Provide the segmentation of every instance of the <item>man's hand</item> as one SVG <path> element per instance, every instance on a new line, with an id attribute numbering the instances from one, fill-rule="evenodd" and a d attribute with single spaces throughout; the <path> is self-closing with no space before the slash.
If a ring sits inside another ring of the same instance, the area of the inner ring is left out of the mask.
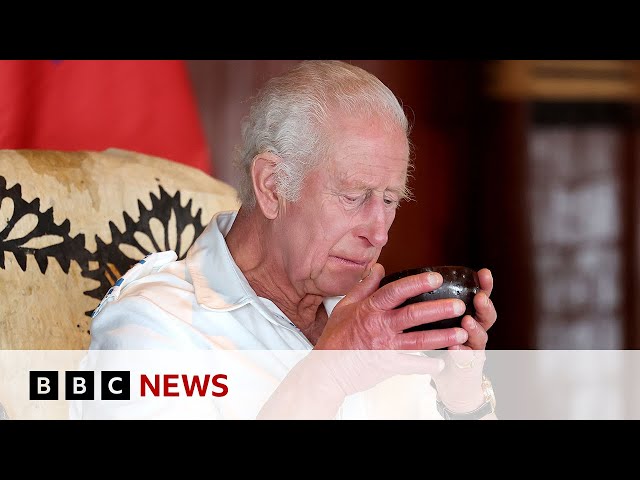
<path id="1" fill-rule="evenodd" d="M 446 363 L 442 360 L 404 351 L 358 350 L 313 350 L 293 367 L 264 405 L 257 418 L 262 419 L 329 419 L 334 418 L 345 398 L 350 395 L 369 390 L 384 381 L 399 375 L 434 375 L 441 371 Z"/>
<path id="2" fill-rule="evenodd" d="M 427 272 L 397 280 L 379 288 L 379 284 L 385 273 L 383 266 L 377 262 L 372 269 L 371 273 L 353 288 L 335 307 L 315 347 L 317 349 L 344 350 L 433 350 L 441 348 L 462 346 L 469 338 L 468 330 L 464 328 L 450 328 L 403 333 L 407 328 L 461 315 L 465 310 L 465 303 L 458 299 L 446 299 L 415 303 L 398 309 L 394 309 L 411 297 L 434 290 L 441 286 L 443 280 L 440 274 L 433 272 Z M 479 319 L 487 324 L 496 318 L 491 313 L 492 306 L 488 309 L 483 306 L 480 311 L 482 315 Z M 481 284 L 485 288 L 492 288 L 490 273 L 488 279 L 485 272 L 482 277 Z M 475 337 L 475 341 L 478 345 L 483 342 L 482 337 Z"/>
<path id="3" fill-rule="evenodd" d="M 381 264 L 375 264 L 370 274 L 357 285 L 336 305 L 313 351 L 293 369 L 260 413 L 259 418 L 332 418 L 346 396 L 369 389 L 380 382 L 397 375 L 416 374 L 429 374 L 437 383 L 443 401 L 455 410 L 462 411 L 472 410 L 483 398 L 480 386 L 485 352 L 474 352 L 485 348 L 487 340 L 487 331 L 498 317 L 491 301 L 487 301 L 493 287 L 491 273 L 486 268 L 478 272 L 482 291 L 473 298 L 478 320 L 466 315 L 463 320 L 463 327 L 403 333 L 410 327 L 461 315 L 466 307 L 460 299 L 447 299 L 416 303 L 395 309 L 410 297 L 437 289 L 443 282 L 440 274 L 432 272 L 407 277 L 378 288 L 385 273 Z M 447 348 L 451 351 L 440 351 L 446 358 L 429 358 L 400 350 L 422 351 Z M 300 403 L 300 395 L 307 397 Z"/>
<path id="4" fill-rule="evenodd" d="M 497 312 L 490 297 L 493 287 L 493 278 L 489 269 L 484 268 L 478 271 L 478 277 L 481 289 L 474 297 L 473 301 L 476 312 L 476 319 L 467 314 L 462 320 L 461 326 L 468 332 L 468 340 L 462 345 L 454 345 L 449 349 L 462 349 L 485 350 L 488 339 L 487 332 L 495 322 L 497 318 Z"/>
<path id="5" fill-rule="evenodd" d="M 481 291 L 476 294 L 473 301 L 476 312 L 476 319 L 467 314 L 462 320 L 462 326 L 468 333 L 468 340 L 462 345 L 456 345 L 449 347 L 450 352 L 443 358 L 446 364 L 445 370 L 433 377 L 439 395 L 444 404 L 453 411 L 464 412 L 473 410 L 484 402 L 484 396 L 481 389 L 481 384 L 486 356 L 484 351 L 488 340 L 488 331 L 493 325 L 497 318 L 497 313 L 490 296 L 493 289 L 493 280 L 490 270 L 483 268 L 478 273 Z"/>

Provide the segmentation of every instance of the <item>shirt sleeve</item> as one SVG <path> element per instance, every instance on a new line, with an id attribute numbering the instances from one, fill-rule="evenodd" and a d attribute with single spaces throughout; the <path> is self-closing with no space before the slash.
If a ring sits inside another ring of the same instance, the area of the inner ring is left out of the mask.
<path id="1" fill-rule="evenodd" d="M 213 371 L 212 366 L 207 364 L 209 357 L 187 354 L 187 349 L 196 352 L 197 348 L 186 339 L 180 321 L 144 297 L 133 295 L 123 297 L 105 306 L 93 320 L 89 350 L 80 365 L 80 370 L 93 370 L 95 379 L 94 398 L 71 401 L 69 407 L 70 419 L 222 419 L 217 397 L 212 396 L 209 384 L 204 395 L 185 395 L 182 385 L 182 378 L 185 374 L 188 381 L 192 383 L 195 376 L 202 378 Z M 118 372 L 128 379 L 128 398 L 120 399 L 106 398 L 104 392 L 107 387 L 102 379 L 104 372 Z M 178 374 L 170 386 L 173 391 L 182 390 L 178 396 L 167 396 L 164 375 L 169 373 Z M 152 381 L 156 380 L 158 388 L 155 395 L 148 384 L 143 385 L 143 374 Z"/>

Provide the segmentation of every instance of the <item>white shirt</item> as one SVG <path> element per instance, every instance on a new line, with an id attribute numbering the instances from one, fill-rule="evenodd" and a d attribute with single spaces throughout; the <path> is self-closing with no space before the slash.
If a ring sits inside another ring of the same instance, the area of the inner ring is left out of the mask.
<path id="1" fill-rule="evenodd" d="M 216 215 L 188 252 L 185 260 L 177 260 L 177 255 L 171 251 L 151 254 L 126 273 L 110 290 L 94 313 L 89 350 L 214 350 L 311 351 L 313 346 L 304 335 L 271 300 L 259 297 L 251 287 L 229 252 L 225 239 L 236 217 L 236 212 L 223 212 Z M 269 357 L 266 353 L 259 356 L 261 361 L 245 367 L 261 384 L 247 385 L 247 405 L 232 405 L 218 402 L 210 412 L 208 403 L 203 411 L 193 410 L 190 405 L 165 402 L 153 416 L 164 418 L 250 418 L 257 413 L 268 392 L 273 391 L 295 362 L 283 368 L 283 356 Z M 421 399 L 401 415 L 406 418 L 440 418 L 434 407 L 434 391 L 428 386 L 429 376 L 403 376 L 409 397 Z M 148 411 L 131 404 L 117 411 L 107 402 L 73 403 L 71 411 L 72 418 L 136 418 L 147 415 Z M 337 418 L 371 418 L 370 413 L 381 408 L 357 395 L 352 395 L 345 400 Z M 378 390 L 387 396 L 397 394 L 398 379 L 392 379 L 385 388 L 383 381 Z M 323 302 L 329 316 L 342 296 L 325 298 Z M 260 392 L 254 400 L 250 398 L 252 392 Z M 407 384 L 405 380 L 412 377 L 416 380 Z M 85 368 L 92 369 L 96 365 L 85 364 Z M 383 411 L 388 403 L 382 402 Z"/>

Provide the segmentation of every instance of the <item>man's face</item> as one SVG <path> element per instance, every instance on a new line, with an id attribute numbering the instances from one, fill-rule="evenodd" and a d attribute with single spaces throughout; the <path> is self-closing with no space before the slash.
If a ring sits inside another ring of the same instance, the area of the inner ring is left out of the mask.
<path id="1" fill-rule="evenodd" d="M 389 132 L 378 119 L 348 120 L 335 124 L 333 148 L 328 158 L 306 177 L 300 200 L 288 204 L 279 217 L 277 227 L 285 271 L 298 292 L 326 296 L 343 295 L 369 272 L 387 241 L 387 236 L 403 194 L 407 178 L 409 148 L 405 133 L 395 129 Z"/>

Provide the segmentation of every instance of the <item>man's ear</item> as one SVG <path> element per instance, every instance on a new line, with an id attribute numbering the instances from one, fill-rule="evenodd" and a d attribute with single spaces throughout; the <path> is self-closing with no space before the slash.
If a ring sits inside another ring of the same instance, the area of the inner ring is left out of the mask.
<path id="1" fill-rule="evenodd" d="M 257 155 L 253 161 L 251 173 L 254 190 L 257 204 L 267 219 L 276 219 L 279 209 L 279 196 L 276 190 L 275 169 L 279 162 L 282 161 L 280 157 L 269 152 L 265 152 Z"/>

